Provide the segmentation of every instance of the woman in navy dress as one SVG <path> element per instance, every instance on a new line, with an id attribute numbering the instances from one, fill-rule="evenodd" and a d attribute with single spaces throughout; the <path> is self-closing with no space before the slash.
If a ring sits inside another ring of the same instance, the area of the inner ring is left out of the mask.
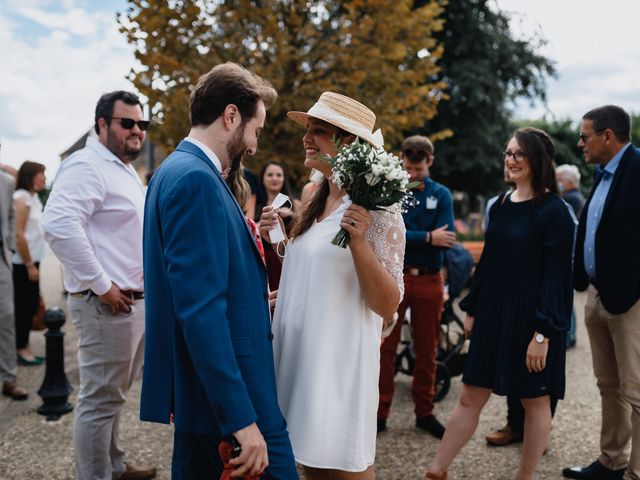
<path id="1" fill-rule="evenodd" d="M 565 332 L 569 329 L 573 297 L 571 276 L 573 239 L 575 226 L 567 207 L 558 195 L 553 166 L 554 145 L 545 132 L 531 128 L 521 128 L 514 133 L 504 153 L 505 168 L 515 189 L 499 198 L 491 209 L 489 226 L 485 236 L 485 247 L 477 268 L 469 295 L 459 304 L 466 313 L 465 330 L 471 340 L 462 380 L 463 385 L 459 401 L 448 423 L 445 435 L 427 474 L 428 479 L 446 479 L 446 469 L 475 431 L 481 411 L 492 393 L 520 398 L 526 413 L 523 448 L 519 468 L 514 477 L 518 480 L 531 479 L 548 442 L 551 426 L 550 398 L 563 399 L 565 384 Z"/>

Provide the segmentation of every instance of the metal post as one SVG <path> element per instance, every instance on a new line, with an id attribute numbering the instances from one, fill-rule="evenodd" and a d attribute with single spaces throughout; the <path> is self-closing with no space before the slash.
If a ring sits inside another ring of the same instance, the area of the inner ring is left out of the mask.
<path id="1" fill-rule="evenodd" d="M 53 308 L 46 311 L 44 317 L 44 322 L 48 329 L 46 336 L 46 367 L 45 376 L 42 385 L 37 393 L 43 400 L 43 405 L 38 408 L 37 412 L 42 415 L 47 416 L 47 420 L 58 420 L 62 415 L 72 411 L 73 407 L 67 400 L 72 388 L 69 383 L 64 368 L 64 333 L 60 330 L 65 322 L 65 313 L 58 308 Z"/>

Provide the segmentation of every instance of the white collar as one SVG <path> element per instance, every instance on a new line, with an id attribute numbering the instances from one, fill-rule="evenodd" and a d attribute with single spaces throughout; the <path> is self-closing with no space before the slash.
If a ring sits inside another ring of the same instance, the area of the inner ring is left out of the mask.
<path id="1" fill-rule="evenodd" d="M 112 152 L 103 144 L 101 143 L 97 137 L 88 136 L 86 140 L 86 146 L 91 148 L 95 150 L 103 159 L 115 162 L 126 166 L 125 162 L 122 161 Z"/>
<path id="2" fill-rule="evenodd" d="M 211 149 L 201 142 L 192 137 L 187 136 L 184 140 L 191 142 L 202 150 L 208 158 L 218 170 L 220 172 L 222 172 L 222 168 L 221 163 L 217 156 Z"/>
<path id="3" fill-rule="evenodd" d="M 87 147 L 94 149 L 98 155 L 105 160 L 113 162 L 121 166 L 138 177 L 133 166 L 129 163 L 124 162 L 120 159 L 103 144 L 99 140 L 98 138 L 92 136 L 88 136 L 85 145 Z"/>

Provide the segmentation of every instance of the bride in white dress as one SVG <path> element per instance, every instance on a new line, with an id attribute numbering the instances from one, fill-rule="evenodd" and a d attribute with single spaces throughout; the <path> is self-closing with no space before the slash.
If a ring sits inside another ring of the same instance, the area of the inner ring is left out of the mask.
<path id="1" fill-rule="evenodd" d="M 308 129 L 303 138 L 306 166 L 322 172 L 325 178 L 293 226 L 286 250 L 273 323 L 273 345 L 279 403 L 287 422 L 296 461 L 303 465 L 307 479 L 373 479 L 378 398 L 379 352 L 383 317 L 393 317 L 403 294 L 403 264 L 406 232 L 401 214 L 367 210 L 350 202 L 343 191 L 330 181 L 331 171 L 325 155 L 335 155 L 334 137 L 347 144 L 358 137 L 375 145 L 381 145 L 380 138 L 372 132 L 376 117 L 367 107 L 347 97 L 326 91 L 308 112 L 288 112 L 289 117 Z M 261 219 L 261 233 L 268 240 L 267 231 L 279 222 L 277 212 L 266 206 Z M 351 242 L 346 250 L 329 243 L 341 227 L 350 232 Z"/>

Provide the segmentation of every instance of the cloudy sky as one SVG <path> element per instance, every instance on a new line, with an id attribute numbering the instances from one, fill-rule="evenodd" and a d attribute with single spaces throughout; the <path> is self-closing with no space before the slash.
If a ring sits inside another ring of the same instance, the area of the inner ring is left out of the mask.
<path id="1" fill-rule="evenodd" d="M 27 159 L 47 164 L 50 180 L 59 160 L 59 155 L 77 140 L 93 124 L 93 112 L 100 93 L 117 89 L 130 89 L 131 85 L 125 78 L 133 62 L 133 52 L 117 29 L 116 11 L 124 9 L 127 3 L 123 0 L 96 1 L 92 0 L 0 0 L 0 110 L 0 162 L 17 166 Z"/>
<path id="2" fill-rule="evenodd" d="M 117 29 L 116 12 L 126 8 L 126 0 L 0 0 L 0 152 L 0 162 L 18 166 L 25 158 L 46 163 L 50 179 L 59 163 L 59 154 L 76 141 L 92 124 L 95 104 L 100 94 L 106 91 L 133 88 L 125 78 L 133 63 L 133 52 Z M 516 115 L 521 118 L 537 118 L 545 114 L 549 117 L 578 119 L 588 108 L 605 103 L 616 103 L 640 113 L 640 94 L 635 77 L 640 71 L 640 49 L 635 48 L 633 30 L 640 15 L 640 2 L 629 0 L 490 0 L 500 8 L 513 13 L 512 28 L 517 35 L 527 37 L 536 31 L 549 41 L 541 52 L 556 62 L 559 78 L 549 81 L 547 105 L 518 105 Z"/>

